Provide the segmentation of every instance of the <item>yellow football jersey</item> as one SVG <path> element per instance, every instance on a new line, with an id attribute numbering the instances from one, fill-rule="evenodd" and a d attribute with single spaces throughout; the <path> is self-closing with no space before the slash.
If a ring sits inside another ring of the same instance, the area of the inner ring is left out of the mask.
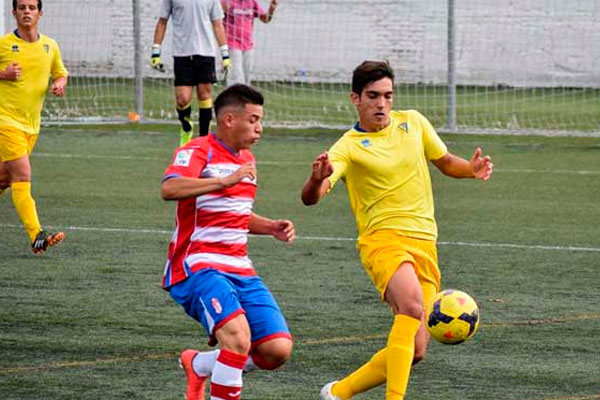
<path id="1" fill-rule="evenodd" d="M 44 35 L 40 35 L 39 39 L 34 42 L 27 42 L 18 37 L 16 33 L 12 32 L 0 37 L 0 70 L 4 70 L 9 65 L 14 62 L 18 63 L 21 67 L 21 76 L 17 81 L 0 80 L 0 126 L 11 127 L 30 134 L 35 134 L 39 133 L 41 113 L 45 97 L 48 90 L 50 75 L 53 79 L 69 75 L 63 63 L 58 45 L 54 40 Z"/>
<path id="2" fill-rule="evenodd" d="M 395 111 L 390 112 L 391 123 L 385 128 L 376 132 L 365 132 L 358 129 L 358 125 L 346 132 L 330 149 L 329 155 L 334 171 L 329 180 L 332 188 L 340 178 L 346 182 L 351 207 L 356 219 L 359 238 L 378 229 L 394 229 L 407 236 L 423 239 L 433 240 L 437 239 L 437 228 L 434 216 L 434 205 L 428 161 L 442 158 L 447 152 L 447 148 L 427 119 L 415 110 Z"/>

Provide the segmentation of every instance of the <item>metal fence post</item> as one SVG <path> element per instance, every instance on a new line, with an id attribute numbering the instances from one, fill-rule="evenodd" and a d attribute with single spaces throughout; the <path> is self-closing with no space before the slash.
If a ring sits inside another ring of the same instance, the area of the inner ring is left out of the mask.
<path id="1" fill-rule="evenodd" d="M 455 0 L 448 0 L 448 18 L 447 47 L 448 71 L 447 86 L 448 84 L 447 115 L 447 129 L 451 131 L 456 131 L 456 62 L 455 58 L 456 52 L 456 30 L 455 7 Z"/>
<path id="2" fill-rule="evenodd" d="M 143 56 L 141 36 L 141 31 L 140 0 L 132 0 L 133 12 L 133 23 L 134 45 L 134 63 L 135 85 L 135 106 L 136 112 L 139 116 L 143 120 L 144 112 L 144 98 L 143 75 Z"/>

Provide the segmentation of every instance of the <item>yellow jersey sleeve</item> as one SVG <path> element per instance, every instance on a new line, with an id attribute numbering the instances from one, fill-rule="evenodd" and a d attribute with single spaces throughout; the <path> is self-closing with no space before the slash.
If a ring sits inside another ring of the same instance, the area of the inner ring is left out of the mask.
<path id="1" fill-rule="evenodd" d="M 349 150 L 343 137 L 335 143 L 329 150 L 329 159 L 333 167 L 333 173 L 328 179 L 330 183 L 330 191 L 340 179 L 345 180 L 345 176 L 346 172 L 349 162 Z"/>
<path id="2" fill-rule="evenodd" d="M 60 49 L 57 43 L 52 40 L 53 44 L 54 44 L 53 49 L 53 57 L 51 69 L 51 75 L 54 80 L 60 77 L 64 77 L 68 76 L 68 72 L 63 62 Z"/>
<path id="3" fill-rule="evenodd" d="M 441 139 L 429 121 L 421 114 L 417 111 L 410 111 L 415 114 L 415 119 L 419 121 L 423 137 L 423 144 L 426 158 L 429 160 L 436 160 L 444 156 L 448 152 L 447 147 Z"/>

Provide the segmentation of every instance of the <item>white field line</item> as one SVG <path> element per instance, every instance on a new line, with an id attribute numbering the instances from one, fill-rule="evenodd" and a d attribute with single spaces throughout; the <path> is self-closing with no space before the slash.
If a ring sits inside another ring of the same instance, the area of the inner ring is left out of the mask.
<path id="1" fill-rule="evenodd" d="M 447 241 L 438 241 L 437 244 L 441 246 L 483 247 L 496 248 L 509 248 L 529 250 L 569 251 L 584 252 L 600 252 L 600 248 L 596 247 L 560 246 L 538 245 L 517 244 L 503 243 L 485 243 L 469 242 Z M 168 230 L 152 229 L 118 228 L 84 227 L 69 226 L 46 226 L 52 230 L 81 231 L 106 232 L 144 234 L 152 234 L 169 235 L 173 232 Z M 334 241 L 343 242 L 354 241 L 357 239 L 350 237 L 336 237 L 314 236 L 297 236 L 296 240 L 317 241 Z M 0 227 L 18 229 L 22 229 L 21 225 L 11 224 L 0 224 Z M 255 238 L 270 238 L 269 236 L 261 235 L 251 235 L 248 235 Z"/>
<path id="2" fill-rule="evenodd" d="M 37 156 L 41 157 L 56 158 L 69 158 L 92 159 L 126 160 L 137 161 L 168 161 L 170 158 L 132 156 L 118 155 L 84 155 L 70 154 L 48 153 L 39 152 L 41 153 L 33 153 L 33 157 Z M 526 169 L 506 169 L 496 168 L 493 172 L 524 173 L 538 173 L 561 174 L 595 175 L 599 175 L 600 171 L 580 170 L 548 170 Z M 305 162 L 297 161 L 280 161 L 258 160 L 256 164 L 263 165 L 289 165 L 310 166 L 310 161 Z"/>

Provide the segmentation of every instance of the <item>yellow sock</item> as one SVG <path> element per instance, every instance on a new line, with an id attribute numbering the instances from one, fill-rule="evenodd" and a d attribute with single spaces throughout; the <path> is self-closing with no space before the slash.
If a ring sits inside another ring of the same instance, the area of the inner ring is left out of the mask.
<path id="1" fill-rule="evenodd" d="M 387 347 L 378 352 L 365 364 L 337 383 L 332 388 L 332 394 L 343 400 L 347 400 L 357 394 L 364 392 L 385 382 L 387 374 Z"/>
<path id="2" fill-rule="evenodd" d="M 387 353 L 387 377 L 386 400 L 400 400 L 404 399 L 414 355 L 414 343 L 415 337 L 420 325 L 420 320 L 404 315 L 400 314 L 395 316 L 388 340 Z"/>
<path id="3" fill-rule="evenodd" d="M 31 243 L 42 228 L 41 227 L 38 217 L 35 202 L 31 194 L 31 182 L 13 182 L 11 186 L 13 203 L 28 235 Z"/>

